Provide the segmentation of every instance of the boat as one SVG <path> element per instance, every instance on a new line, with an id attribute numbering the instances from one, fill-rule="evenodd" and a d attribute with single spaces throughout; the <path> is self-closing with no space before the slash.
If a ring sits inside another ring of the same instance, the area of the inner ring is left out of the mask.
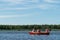
<path id="1" fill-rule="evenodd" d="M 30 35 L 49 35 L 49 32 L 29 32 Z"/>
<path id="2" fill-rule="evenodd" d="M 45 32 L 32 32 L 32 31 L 28 33 L 31 35 L 49 35 L 49 30 L 47 28 Z"/>

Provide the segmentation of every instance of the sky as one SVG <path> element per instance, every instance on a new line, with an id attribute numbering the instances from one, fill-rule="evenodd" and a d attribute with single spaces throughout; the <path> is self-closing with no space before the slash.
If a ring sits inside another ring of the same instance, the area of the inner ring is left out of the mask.
<path id="1" fill-rule="evenodd" d="M 60 24 L 60 0 L 0 0 L 0 24 L 4 24 L 15 25 L 19 25 L 32 24 Z"/>

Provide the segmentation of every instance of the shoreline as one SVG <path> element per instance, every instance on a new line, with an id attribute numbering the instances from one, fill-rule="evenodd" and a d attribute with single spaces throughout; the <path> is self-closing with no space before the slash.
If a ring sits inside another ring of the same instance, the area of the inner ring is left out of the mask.
<path id="1" fill-rule="evenodd" d="M 33 31 L 31 30 L 25 29 L 23 30 L 0 30 L 1 31 Z M 60 29 L 51 29 L 51 31 L 60 31 Z M 42 28 L 41 31 L 44 31 Z"/>

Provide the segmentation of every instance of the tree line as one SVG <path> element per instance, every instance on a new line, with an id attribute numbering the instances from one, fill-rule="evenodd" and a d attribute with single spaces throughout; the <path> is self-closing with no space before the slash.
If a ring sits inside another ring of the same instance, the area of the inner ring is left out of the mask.
<path id="1" fill-rule="evenodd" d="M 32 30 L 33 28 L 36 29 L 46 29 L 47 28 L 51 30 L 52 29 L 60 29 L 60 25 L 0 25 L 0 30 Z"/>

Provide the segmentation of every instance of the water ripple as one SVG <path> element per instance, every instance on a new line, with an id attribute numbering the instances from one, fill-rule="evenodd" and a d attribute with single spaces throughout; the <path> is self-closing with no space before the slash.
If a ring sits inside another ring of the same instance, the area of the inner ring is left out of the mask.
<path id="1" fill-rule="evenodd" d="M 60 34 L 60 32 L 57 31 L 53 32 L 55 31 L 51 32 L 50 31 L 50 35 L 29 35 L 28 32 L 0 32 L 0 40 L 60 40 L 60 35 L 56 35 L 56 34 Z M 53 35 L 52 36 L 52 34 L 53 34 Z"/>

